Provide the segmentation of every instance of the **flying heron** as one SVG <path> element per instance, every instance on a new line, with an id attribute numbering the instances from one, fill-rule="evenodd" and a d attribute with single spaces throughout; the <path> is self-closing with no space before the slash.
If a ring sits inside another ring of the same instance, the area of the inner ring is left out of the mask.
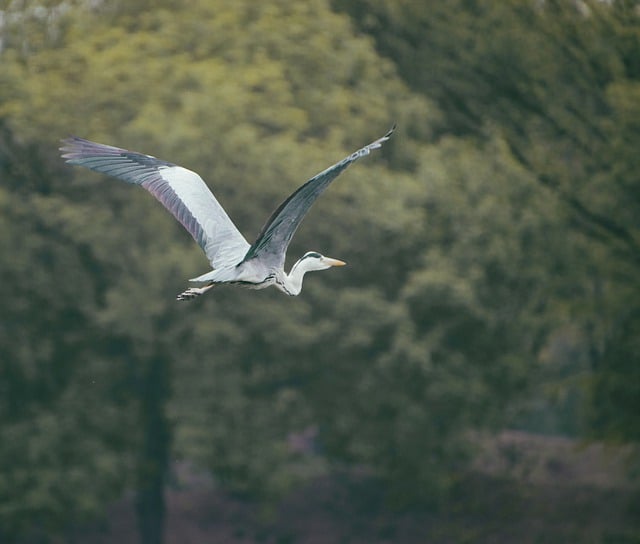
<path id="1" fill-rule="evenodd" d="M 286 251 L 294 233 L 314 202 L 335 178 L 351 164 L 388 141 L 395 128 L 395 124 L 385 135 L 311 178 L 294 192 L 275 210 L 262 229 L 254 243 L 250 245 L 237 228 L 199 175 L 187 169 L 151 156 L 74 137 L 63 140 L 62 156 L 69 164 L 82 166 L 120 179 L 126 182 L 144 187 L 182 224 L 200 246 L 210 261 L 213 270 L 190 280 L 196 285 L 179 294 L 176 300 L 190 300 L 204 293 L 217 284 L 225 283 L 242 285 L 254 289 L 261 289 L 273 285 L 288 295 L 295 296 L 301 292 L 304 273 L 344 265 L 343 261 L 324 256 L 314 251 L 307 252 L 292 267 L 288 275 L 284 270 Z"/>

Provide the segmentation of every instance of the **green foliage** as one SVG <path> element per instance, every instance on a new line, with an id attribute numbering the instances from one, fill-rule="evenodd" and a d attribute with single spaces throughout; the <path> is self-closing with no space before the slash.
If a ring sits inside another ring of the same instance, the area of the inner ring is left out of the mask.
<path id="1" fill-rule="evenodd" d="M 2 266 L 0 294 L 7 303 L 3 306 L 0 333 L 0 372 L 2 387 L 0 410 L 0 463 L 3 468 L 0 478 L 0 524 L 3 539 L 35 531 L 44 534 L 101 514 L 106 503 L 118 497 L 129 473 L 126 451 L 128 423 L 126 413 L 129 402 L 117 388 L 127 381 L 128 368 L 109 358 L 110 344 L 94 318 L 102 289 L 96 261 L 85 241 L 86 232 L 78 235 L 78 225 L 87 218 L 88 207 L 67 208 L 61 197 L 14 193 L 1 189 L 0 194 L 0 246 L 3 255 L 8 256 Z"/>
<path id="2" fill-rule="evenodd" d="M 606 346 L 627 333 L 626 320 L 640 294 L 637 281 L 640 249 L 637 152 L 640 139 L 637 92 L 640 25 L 637 2 L 580 2 L 512 0 L 498 4 L 485 2 L 432 2 L 427 10 L 419 2 L 343 1 L 333 2 L 350 13 L 361 28 L 374 37 L 380 51 L 395 61 L 400 73 L 413 89 L 433 100 L 443 113 L 438 133 L 470 136 L 480 142 L 490 134 L 498 134 L 515 160 L 548 190 L 547 197 L 565 205 L 556 212 L 559 220 L 566 219 L 567 235 L 571 237 L 572 254 L 546 271 L 553 278 L 551 311 L 547 326 L 565 328 L 570 323 L 581 330 L 581 351 L 588 353 L 592 367 L 602 379 L 611 365 L 612 378 L 619 373 L 619 364 Z M 609 404 L 629 416 L 624 426 L 630 439 L 637 436 L 638 414 L 613 394 L 602 404 L 602 388 L 598 384 L 594 411 Z M 580 357 L 573 360 L 574 375 L 579 376 L 584 370 Z M 623 371 L 633 375 L 633 362 Z"/>
<path id="3" fill-rule="evenodd" d="M 331 333 L 314 351 L 324 358 L 313 366 L 325 377 L 314 388 L 314 401 L 330 451 L 344 459 L 376 466 L 395 501 L 403 506 L 416 500 L 439 501 L 455 482 L 465 461 L 465 443 L 469 428 L 496 427 L 509 420 L 509 408 L 524 391 L 536 366 L 534 348 L 544 331 L 544 298 L 549 287 L 547 270 L 556 257 L 548 255 L 552 211 L 541 198 L 530 178 L 514 163 L 499 142 L 477 151 L 467 144 L 453 140 L 424 151 L 416 176 L 427 189 L 417 203 L 424 214 L 418 235 L 423 244 L 401 263 L 410 269 L 399 289 L 388 290 L 387 278 L 403 278 L 399 270 L 383 276 L 379 289 L 348 290 L 331 318 Z M 326 404 L 326 391 L 332 391 L 333 401 Z"/>
<path id="4" fill-rule="evenodd" d="M 241 495 L 272 502 L 315 469 L 316 457 L 291 450 L 290 434 L 318 428 L 316 449 L 330 462 L 368 468 L 384 482 L 388 497 L 398 506 L 443 500 L 467 467 L 470 431 L 512 423 L 530 399 L 544 396 L 534 385 L 558 385 L 550 345 L 570 328 L 580 355 L 562 367 L 583 370 L 588 356 L 593 365 L 593 421 L 600 434 L 624 440 L 638 438 L 634 382 L 636 320 L 628 302 L 637 299 L 637 258 L 638 24 L 624 3 L 586 3 L 587 15 L 562 2 L 432 2 L 428 11 L 419 2 L 343 1 L 355 18 L 331 11 L 328 2 L 193 0 L 184 3 L 110 2 L 96 5 L 49 2 L 44 12 L 12 3 L 0 53 L 0 247 L 4 256 L 0 292 L 5 304 L 0 329 L 0 539 L 18 538 L 35 525 L 42 535 L 98 514 L 128 485 L 137 487 L 141 527 L 162 516 L 161 494 L 170 455 L 208 468 L 222 485 Z M 348 170 L 316 204 L 290 247 L 290 262 L 309 248 L 349 261 L 350 267 L 308 276 L 302 296 L 292 300 L 273 290 L 257 292 L 220 288 L 190 304 L 176 305 L 173 296 L 208 265 L 186 233 L 143 191 L 63 164 L 56 151 L 58 139 L 72 133 L 161 157 L 200 172 L 247 237 L 257 232 L 270 211 L 305 179 L 383 133 L 396 120 L 400 128 L 383 150 Z"/>
<path id="5" fill-rule="evenodd" d="M 209 305 L 176 306 L 172 296 L 207 265 L 187 236 L 147 195 L 87 173 L 63 168 L 55 150 L 57 137 L 73 133 L 159 155 L 202 172 L 243 230 L 257 232 L 269 209 L 304 180 L 354 148 L 372 140 L 396 120 L 426 135 L 426 102 L 411 95 L 393 73 L 393 65 L 377 58 L 368 40 L 353 37 L 346 17 L 332 14 L 323 1 L 296 7 L 285 1 L 256 8 L 255 4 L 193 2 L 189 6 L 138 13 L 114 12 L 101 23 L 90 13 L 78 9 L 55 47 L 36 48 L 29 52 L 6 49 L 0 115 L 14 144 L 7 164 L 16 196 L 33 190 L 56 194 L 57 208 L 44 199 L 53 237 L 70 230 L 71 248 L 91 256 L 82 272 L 96 284 L 91 290 L 73 279 L 67 268 L 43 270 L 59 287 L 50 296 L 82 305 L 64 290 L 80 290 L 90 306 L 81 322 L 104 336 L 104 343 L 90 346 L 86 357 L 110 361 L 129 369 L 121 407 L 130 407 L 130 425 L 137 429 L 123 447 L 107 443 L 104 449 L 136 466 L 138 486 L 148 489 L 156 477 L 147 470 L 155 454 L 149 430 L 161 420 L 168 391 L 175 390 L 171 410 L 177 437 L 175 453 L 211 467 L 220 480 L 233 489 L 268 498 L 279 495 L 291 482 L 287 464 L 296 456 L 287 450 L 287 433 L 314 422 L 313 412 L 298 384 L 296 361 L 318 342 L 318 321 L 330 321 L 330 307 L 315 313 L 312 299 L 291 301 L 274 293 L 219 292 L 209 299 Z M 413 180 L 364 163 L 355 174 L 355 187 L 339 187 L 311 215 L 321 234 L 304 227 L 291 252 L 304 251 L 312 234 L 315 243 L 347 253 L 354 245 L 335 232 L 361 233 L 363 256 L 371 263 L 385 252 L 372 250 L 380 236 L 392 241 L 418 216 L 404 213 L 419 188 Z M 29 167 L 22 187 L 13 177 L 22 157 Z M 388 202 L 388 217 L 374 211 L 381 191 Z M 42 355 L 45 367 L 62 364 L 53 353 Z M 170 361 L 175 370 L 154 371 L 158 359 Z M 304 35 L 313 37 L 308 47 L 290 47 Z M 88 489 L 75 495 L 80 502 L 92 495 Z M 51 519 L 71 519 L 58 512 L 49 512 Z M 21 368 L 29 362 L 28 354 L 15 363 Z M 176 377 L 171 384 L 164 383 L 164 375 Z M 306 315 L 307 327 L 301 327 L 300 317 Z M 36 233 L 32 243 L 45 243 Z M 72 371 L 80 363 L 68 361 Z M 33 147 L 37 160 L 26 152 Z"/>
<path id="6" fill-rule="evenodd" d="M 630 441 L 637 442 L 640 438 L 640 426 L 638 422 L 638 416 L 640 393 L 640 367 L 639 354 L 640 324 L 637 307 L 628 317 L 622 319 L 622 323 L 615 328 L 614 333 L 605 346 L 603 355 L 594 370 L 593 383 L 591 388 L 592 400 L 590 413 L 592 420 L 593 436 L 606 437 L 622 443 Z"/>

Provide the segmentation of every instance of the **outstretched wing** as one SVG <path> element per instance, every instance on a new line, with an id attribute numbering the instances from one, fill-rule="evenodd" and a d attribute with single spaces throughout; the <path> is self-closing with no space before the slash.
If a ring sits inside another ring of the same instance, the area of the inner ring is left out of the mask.
<path id="1" fill-rule="evenodd" d="M 373 150 L 381 147 L 384 142 L 388 140 L 395 129 L 395 124 L 384 136 L 357 151 L 310 179 L 292 194 L 276 209 L 267 222 L 256 240 L 251 246 L 243 261 L 259 258 L 266 264 L 273 267 L 283 267 L 287 248 L 300 223 L 315 201 L 335 178 L 351 164 L 360 158 L 367 155 Z"/>
<path id="2" fill-rule="evenodd" d="M 78 165 L 118 178 L 126 182 L 144 187 L 178 220 L 193 237 L 203 250 L 214 268 L 236 265 L 242 260 L 250 246 L 238 230 L 199 175 L 189 170 L 151 156 L 97 143 L 76 137 L 63 140 L 63 156 L 69 164 Z"/>

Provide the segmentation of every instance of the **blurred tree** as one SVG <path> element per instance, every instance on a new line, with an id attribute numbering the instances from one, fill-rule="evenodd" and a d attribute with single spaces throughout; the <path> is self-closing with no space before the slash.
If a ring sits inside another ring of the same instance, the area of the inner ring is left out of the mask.
<path id="1" fill-rule="evenodd" d="M 618 442 L 637 442 L 640 437 L 640 426 L 638 422 L 638 416 L 640 393 L 638 383 L 640 365 L 639 356 L 640 322 L 637 306 L 630 315 L 624 317 L 622 322 L 614 329 L 614 333 L 605 344 L 602 356 L 597 359 L 591 391 L 592 401 L 590 412 L 593 436 L 606 437 Z"/>
<path id="2" fill-rule="evenodd" d="M 313 365 L 323 378 L 312 385 L 329 450 L 343 459 L 376 467 L 398 507 L 418 501 L 439 502 L 463 475 L 470 429 L 495 428 L 510 420 L 514 404 L 527 389 L 536 366 L 536 354 L 545 336 L 549 298 L 553 288 L 548 270 L 563 263 L 562 222 L 555 221 L 556 211 L 545 201 L 528 174 L 520 168 L 500 141 L 489 142 L 481 149 L 452 138 L 422 152 L 416 177 L 430 189 L 413 203 L 421 218 L 420 247 L 413 249 L 408 276 L 393 274 L 383 277 L 383 284 L 374 289 L 375 280 L 368 280 L 369 290 L 345 292 L 328 327 L 325 340 L 312 351 L 323 358 Z M 391 299 L 384 294 L 395 278 L 403 278 Z M 333 391 L 333 403 L 321 403 L 326 391 Z"/>
<path id="3" fill-rule="evenodd" d="M 7 170 L 2 166 L 1 180 L 10 179 L 19 189 L 0 188 L 0 248 L 5 257 L 0 272 L 0 293 L 5 301 L 1 312 L 0 335 L 0 540 L 7 543 L 24 534 L 45 538 L 53 532 L 71 531 L 74 523 L 81 523 L 100 515 L 107 504 L 119 496 L 130 474 L 126 435 L 136 433 L 127 416 L 131 403 L 125 392 L 130 379 L 128 366 L 114 363 L 110 355 L 115 338 L 109 336 L 93 319 L 104 293 L 100 264 L 90 245 L 90 237 L 101 229 L 100 214 L 95 214 L 92 226 L 87 224 L 91 207 L 79 205 L 71 208 L 62 196 L 43 194 L 36 189 L 42 181 L 20 175 L 46 170 L 36 157 L 19 148 L 5 132 L 0 164 L 15 166 Z M 17 157 L 27 160 L 21 167 Z"/>
<path id="4" fill-rule="evenodd" d="M 409 1 L 390 4 L 377 0 L 334 0 L 335 6 L 348 11 L 360 28 L 375 37 L 379 50 L 395 62 L 400 73 L 413 89 L 432 99 L 443 112 L 437 133 L 471 136 L 482 142 L 491 133 L 499 133 L 513 158 L 562 204 L 573 244 L 583 249 L 569 269 L 563 269 L 564 285 L 558 284 L 555 299 L 565 301 L 564 321 L 576 323 L 582 331 L 583 352 L 590 353 L 599 392 L 594 398 L 601 398 L 608 366 L 608 344 L 624 332 L 639 297 L 637 280 L 640 250 L 637 150 L 639 140 L 637 99 L 639 74 L 640 12 L 636 1 L 599 2 L 594 0 L 577 2 L 512 0 L 498 4 L 479 1 L 431 2 L 426 10 L 423 4 Z M 617 408 L 627 415 L 629 438 L 636 436 L 640 421 L 629 412 L 629 406 L 622 403 Z M 611 359 L 612 373 L 617 376 L 621 367 Z M 556 305 L 550 319 L 562 317 Z M 610 391 L 612 405 L 622 398 Z M 634 375 L 633 362 L 629 358 L 628 375 Z M 576 359 L 575 372 L 583 372 Z"/>
<path id="5" fill-rule="evenodd" d="M 164 510 L 163 493 L 170 459 L 193 460 L 211 469 L 221 483 L 238 493 L 272 500 L 288 488 L 298 475 L 290 466 L 300 458 L 286 443 L 290 433 L 318 424 L 320 446 L 330 460 L 369 466 L 383 479 L 397 504 L 438 500 L 454 483 L 465 462 L 464 442 L 470 429 L 501 424 L 510 417 L 516 396 L 525 392 L 536 357 L 559 322 L 588 314 L 604 300 L 608 317 L 635 288 L 617 279 L 635 270 L 630 245 L 599 221 L 634 193 L 609 192 L 603 151 L 616 154 L 620 180 L 626 180 L 632 160 L 634 85 L 619 77 L 616 86 L 602 84 L 621 73 L 605 38 L 590 42 L 582 32 L 626 34 L 619 19 L 614 27 L 549 3 L 557 20 L 529 4 L 435 3 L 430 11 L 414 3 L 352 2 L 352 10 L 367 8 L 360 21 L 368 29 L 382 20 L 388 42 L 375 33 L 413 88 L 437 101 L 443 113 L 397 78 L 395 64 L 378 56 L 369 37 L 356 34 L 347 17 L 330 11 L 328 2 L 193 0 L 179 5 L 120 2 L 70 5 L 63 18 L 28 31 L 28 48 L 7 28 L 0 77 L 0 161 L 7 224 L 0 243 L 19 258 L 7 268 L 6 299 L 11 301 L 0 342 L 7 394 L 2 429 L 15 429 L 14 449 L 0 450 L 10 466 L 37 426 L 48 461 L 23 459 L 25 479 L 45 465 L 57 476 L 78 469 L 77 488 L 55 481 L 33 499 L 27 482 L 0 513 L 12 535 L 22 533 L 36 503 L 43 526 L 62 527 L 103 506 L 127 482 L 135 486 L 143 542 L 160 542 Z M 348 171 L 316 205 L 291 246 L 291 258 L 310 248 L 349 260 L 353 267 L 308 278 L 303 296 L 291 300 L 274 291 L 252 292 L 220 289 L 192 304 L 176 305 L 173 296 L 208 264 L 185 232 L 143 191 L 63 166 L 56 151 L 58 137 L 71 133 L 162 157 L 200 172 L 249 239 L 276 205 L 302 181 L 383 132 L 396 119 L 401 129 L 381 152 Z M 87 439 L 86 467 L 106 457 L 104 473 L 89 487 L 81 468 L 62 454 L 71 434 Z M 568 228 L 565 216 L 536 181 L 554 189 L 588 231 L 611 241 L 600 245 Z M 79 411 L 63 399 L 86 399 L 85 372 L 103 377 L 98 390 Z M 583 47 L 602 48 L 602 57 L 589 49 L 571 65 L 564 33 Z M 34 364 L 38 386 L 26 397 L 17 396 Z M 624 212 L 612 219 L 631 233 L 637 216 Z M 56 485 L 71 496 L 68 509 L 56 509 Z M 628 121 L 624 138 L 616 136 L 613 112 Z M 123 464 L 122 478 L 109 478 L 109 467 Z M 50 413 L 60 414 L 61 429 L 51 423 Z M 3 469 L 0 482 L 10 482 L 12 470 Z M 55 349 L 31 339 L 50 337 Z M 52 366 L 63 376 L 48 383 Z M 53 42 L 41 35 L 59 27 Z M 426 76 L 435 78 L 428 93 L 423 86 Z M 30 341 L 11 343 L 21 333 Z"/>
<path id="6" fill-rule="evenodd" d="M 131 433 L 120 438 L 134 465 L 142 541 L 158 542 L 161 537 L 164 486 L 172 437 L 165 404 L 175 386 L 172 410 L 178 438 L 174 454 L 203 460 L 230 488 L 265 497 L 276 496 L 291 481 L 285 463 L 292 459 L 286 445 L 287 433 L 313 421 L 313 411 L 300 393 L 294 356 L 304 357 L 317 336 L 312 299 L 293 301 L 275 293 L 221 292 L 206 304 L 175 306 L 173 294 L 206 263 L 185 233 L 144 193 L 117 184 L 96 186 L 92 174 L 64 169 L 55 151 L 58 136 L 71 132 L 160 155 L 203 172 L 239 224 L 256 233 L 270 210 L 305 178 L 379 135 L 396 118 L 419 134 L 428 134 L 425 102 L 412 96 L 394 76 L 391 64 L 379 61 L 367 40 L 354 39 L 345 17 L 333 15 L 323 1 L 301 6 L 280 2 L 258 6 L 249 2 L 196 2 L 172 9 L 110 11 L 110 18 L 100 19 L 84 9 L 71 10 L 64 33 L 51 47 L 5 48 L 0 117 L 12 141 L 20 142 L 4 163 L 15 198 L 35 190 L 54 197 L 59 205 L 51 210 L 52 220 L 66 213 L 77 219 L 74 246 L 86 247 L 93 260 L 84 270 L 100 290 L 82 322 L 105 336 L 104 344 L 94 344 L 86 357 L 117 362 L 128 370 L 127 387 L 120 390 L 119 406 L 129 408 Z M 337 187 L 314 216 L 329 226 L 337 217 L 336 232 L 327 226 L 315 240 L 330 246 L 338 231 L 362 239 L 362 256 L 373 262 L 377 254 L 365 245 L 383 235 L 392 242 L 413 219 L 402 212 L 420 187 L 406 176 L 401 186 L 392 187 L 388 171 L 371 182 L 370 173 L 383 170 L 364 163 L 356 179 L 357 190 Z M 373 207 L 356 216 L 353 203 L 380 205 L 379 192 L 383 190 L 392 220 Z M 46 513 L 59 524 L 73 523 L 73 517 L 53 509 Z M 74 289 L 63 265 L 51 278 Z M 410 153 L 389 148 L 399 163 Z M 292 251 L 306 246 L 304 228 Z M 305 47 L 290 47 L 305 38 L 314 42 Z M 76 495 L 82 501 L 92 494 L 86 489 Z M 297 321 L 308 314 L 306 332 Z M 52 224 L 50 236 L 58 236 L 59 225 Z M 42 362 L 51 365 L 57 360 L 49 354 Z M 42 239 L 36 232 L 30 238 L 36 244 Z M 277 323 L 282 335 L 270 332 Z M 24 168 L 24 182 L 15 177 Z M 358 246 L 347 240 L 340 247 Z M 65 289 L 51 290 L 54 298 Z M 170 371 L 178 363 L 181 372 Z"/>

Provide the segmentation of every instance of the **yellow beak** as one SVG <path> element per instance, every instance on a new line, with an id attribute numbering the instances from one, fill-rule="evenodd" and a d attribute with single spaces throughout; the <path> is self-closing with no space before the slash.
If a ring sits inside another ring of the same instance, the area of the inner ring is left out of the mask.
<path id="1" fill-rule="evenodd" d="M 325 262 L 332 266 L 343 266 L 347 264 L 346 262 L 336 259 L 325 257 Z"/>

